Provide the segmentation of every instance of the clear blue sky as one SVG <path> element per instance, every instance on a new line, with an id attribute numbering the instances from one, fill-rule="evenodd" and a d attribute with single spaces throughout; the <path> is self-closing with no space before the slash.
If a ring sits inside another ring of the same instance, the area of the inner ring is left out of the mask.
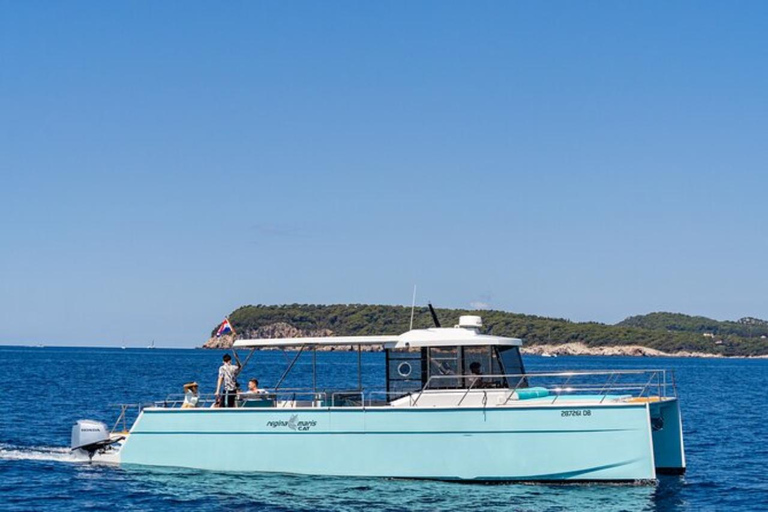
<path id="1" fill-rule="evenodd" d="M 726 319 L 768 315 L 768 2 L 104 2 L 2 1 L 0 8 L 0 343 L 139 344 L 198 346 L 227 312 L 248 303 L 409 303 L 414 283 L 421 299 L 446 307 L 488 306 L 511 311 L 614 323 L 629 315 L 665 309 Z"/>

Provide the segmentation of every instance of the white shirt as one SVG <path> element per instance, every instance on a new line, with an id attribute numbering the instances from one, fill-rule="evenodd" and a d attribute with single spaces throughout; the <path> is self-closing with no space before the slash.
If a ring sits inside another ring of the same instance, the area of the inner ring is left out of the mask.
<path id="1" fill-rule="evenodd" d="M 184 401 L 183 405 L 190 407 L 197 407 L 199 399 L 198 395 L 190 390 L 186 390 L 184 396 Z"/>
<path id="2" fill-rule="evenodd" d="M 226 363 L 221 365 L 219 369 L 219 377 L 223 378 L 222 385 L 223 383 L 223 390 L 231 392 L 236 390 L 236 378 L 239 372 L 239 367 L 236 366 L 230 363 Z"/>

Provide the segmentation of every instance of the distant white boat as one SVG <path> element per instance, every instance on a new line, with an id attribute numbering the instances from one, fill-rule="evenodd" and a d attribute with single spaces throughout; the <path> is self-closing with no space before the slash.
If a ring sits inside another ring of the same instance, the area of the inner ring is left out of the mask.
<path id="1" fill-rule="evenodd" d="M 540 355 L 543 357 L 557 357 L 557 354 L 552 354 L 545 352 Z"/>
<path id="2" fill-rule="evenodd" d="M 147 346 L 147 349 L 155 349 L 155 340 L 153 339 L 150 344 L 150 345 Z"/>

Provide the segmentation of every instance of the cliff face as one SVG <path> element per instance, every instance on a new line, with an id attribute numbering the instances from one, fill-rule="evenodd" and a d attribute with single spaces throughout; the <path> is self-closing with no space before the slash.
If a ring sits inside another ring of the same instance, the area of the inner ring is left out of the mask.
<path id="1" fill-rule="evenodd" d="M 233 336 L 229 335 L 225 335 L 220 337 L 210 337 L 202 346 L 202 348 L 209 349 L 227 349 L 231 348 L 235 340 Z"/>
<path id="2" fill-rule="evenodd" d="M 525 354 L 543 355 L 541 354 L 558 355 L 593 355 L 616 356 L 665 356 L 670 354 L 652 348 L 635 345 L 615 346 L 591 347 L 579 342 L 573 342 L 555 345 L 548 344 L 523 347 L 521 351 Z"/>
<path id="3" fill-rule="evenodd" d="M 212 349 L 230 349 L 236 339 L 253 339 L 264 338 L 268 339 L 281 338 L 324 337 L 331 336 L 335 333 L 329 329 L 308 329 L 310 330 L 299 329 L 285 322 L 278 322 L 259 327 L 259 328 L 247 330 L 236 337 L 231 335 L 227 335 L 220 337 L 211 337 L 203 344 L 203 348 Z"/>

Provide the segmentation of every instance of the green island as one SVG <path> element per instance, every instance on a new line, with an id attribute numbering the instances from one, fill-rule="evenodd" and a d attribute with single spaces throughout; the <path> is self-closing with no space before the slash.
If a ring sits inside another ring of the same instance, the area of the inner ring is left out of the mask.
<path id="1" fill-rule="evenodd" d="M 615 355 L 688 355 L 697 356 L 752 357 L 768 355 L 768 321 L 749 317 L 734 321 L 719 321 L 699 316 L 660 312 L 630 317 L 614 325 L 595 322 L 574 322 L 567 319 L 546 317 L 494 310 L 443 309 L 438 307 L 437 314 L 443 327 L 455 325 L 460 315 L 481 315 L 485 333 L 498 335 L 523 338 L 529 353 L 553 352 L 566 353 L 588 353 Z M 288 305 L 249 305 L 238 308 L 228 316 L 239 338 L 347 335 L 399 334 L 409 329 L 411 308 L 404 306 L 351 304 L 347 305 L 323 305 L 292 304 Z M 427 308 L 417 306 L 413 321 L 414 328 L 425 328 L 434 326 Z M 205 348 L 227 348 L 233 341 L 231 335 L 216 339 L 214 327 Z M 639 349 L 631 352 L 617 350 L 628 347 Z"/>

